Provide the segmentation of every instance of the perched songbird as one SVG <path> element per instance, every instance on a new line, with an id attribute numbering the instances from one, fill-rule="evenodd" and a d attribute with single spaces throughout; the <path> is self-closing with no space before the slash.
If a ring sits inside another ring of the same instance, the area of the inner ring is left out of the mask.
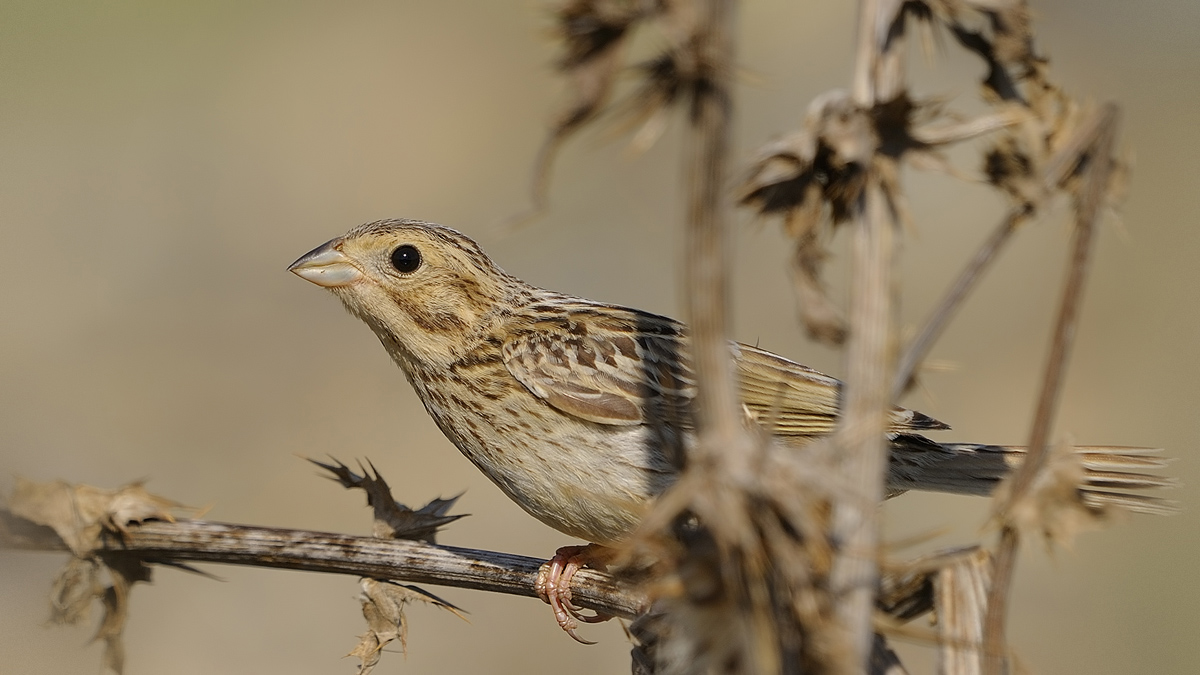
<path id="1" fill-rule="evenodd" d="M 472 240 L 451 228 L 416 220 L 385 220 L 360 226 L 304 255 L 289 268 L 296 275 L 328 289 L 373 330 L 403 372 L 446 437 L 493 482 L 528 513 L 561 532 L 604 546 L 619 542 L 637 527 L 653 500 L 676 480 L 676 459 L 693 441 L 692 403 L 695 393 L 686 326 L 669 318 L 540 289 L 502 271 Z M 762 349 L 731 342 L 744 405 L 773 435 L 798 441 L 832 432 L 839 416 L 839 381 Z M 895 407 L 891 414 L 889 491 L 916 489 L 986 495 L 1022 458 L 1020 449 L 985 445 L 936 443 L 916 433 L 948 427 L 918 412 Z M 1091 503 L 1115 503 L 1137 510 L 1155 510 L 1153 499 L 1109 490 L 1162 486 L 1164 479 L 1134 471 L 1159 465 L 1159 459 L 1119 448 L 1080 448 L 1087 475 L 1082 495 Z M 568 586 L 576 549 L 565 549 L 554 560 L 543 596 L 554 608 L 560 624 L 575 636 Z"/>

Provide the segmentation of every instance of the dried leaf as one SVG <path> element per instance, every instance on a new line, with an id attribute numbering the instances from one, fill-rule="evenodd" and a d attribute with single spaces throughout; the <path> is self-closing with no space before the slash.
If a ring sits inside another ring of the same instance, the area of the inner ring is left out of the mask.
<path id="1" fill-rule="evenodd" d="M 839 345 L 843 343 L 847 335 L 847 324 L 843 313 L 829 297 L 821 280 L 821 270 L 828 253 L 814 234 L 797 240 L 791 272 L 801 318 L 810 337 L 825 343 Z"/>
<path id="2" fill-rule="evenodd" d="M 51 623 L 58 625 L 72 625 L 89 618 L 92 601 L 103 596 L 104 586 L 101 580 L 104 566 L 98 559 L 72 557 L 53 582 L 51 594 Z"/>
<path id="3" fill-rule="evenodd" d="M 937 19 L 946 26 L 962 47 L 982 59 L 987 67 L 987 72 L 982 81 L 984 99 L 990 101 L 1024 101 L 1020 83 L 1029 80 L 1038 65 L 1045 62 L 1033 52 L 1032 28 L 1026 2 L 1007 2 L 943 0 L 928 4 Z"/>
<path id="4" fill-rule="evenodd" d="M 934 581 L 935 609 L 939 634 L 938 672 L 959 675 L 974 675 L 982 672 L 982 655 L 983 627 L 992 576 L 992 564 L 990 554 L 982 548 L 976 548 L 969 555 L 957 557 L 953 564 L 944 566 L 936 575 Z"/>
<path id="5" fill-rule="evenodd" d="M 624 63 L 624 46 L 628 36 L 639 22 L 652 16 L 661 9 L 658 3 L 647 0 L 568 0 L 555 11 L 555 35 L 561 42 L 564 54 L 556 65 L 566 78 L 569 92 L 566 101 L 561 105 L 534 163 L 531 210 L 508 219 L 505 227 L 512 228 L 539 214 L 545 207 L 550 173 L 558 151 L 563 142 L 599 114 L 609 101 L 616 78 Z"/>
<path id="6" fill-rule="evenodd" d="M 827 213 L 831 224 L 843 223 L 861 194 L 866 167 L 878 143 L 875 130 L 878 120 L 859 111 L 846 92 L 834 91 L 817 98 L 809 107 L 803 130 L 766 144 L 760 151 L 740 189 L 739 201 L 744 205 L 752 205 L 763 215 L 781 214 L 786 232 L 797 241 L 791 272 L 801 317 L 810 336 L 830 344 L 841 344 L 847 335 L 844 314 L 827 296 L 820 272 L 825 255 L 820 226 Z M 889 114 L 907 116 L 906 112 L 896 109 Z"/>
<path id="7" fill-rule="evenodd" d="M 7 505 L 13 515 L 41 526 L 51 527 L 74 554 L 53 583 L 51 598 L 51 622 L 58 624 L 74 624 L 87 618 L 93 600 L 100 600 L 105 613 L 92 641 L 104 641 L 103 666 L 115 673 L 122 672 L 124 661 L 122 634 L 128 614 L 129 596 L 133 583 L 150 580 L 150 567 L 140 560 L 108 556 L 101 558 L 95 555 L 103 532 L 126 536 L 128 526 L 150 520 L 175 521 L 169 510 L 187 509 L 176 502 L 147 492 L 140 481 L 114 491 L 63 482 L 37 483 L 19 478 Z M 110 583 L 103 583 L 106 572 Z"/>
<path id="8" fill-rule="evenodd" d="M 813 198 L 820 197 L 820 203 L 827 205 L 833 224 L 843 222 L 861 193 L 865 166 L 870 161 L 877 144 L 871 119 L 856 108 L 848 93 L 841 91 L 832 91 L 818 97 L 810 104 L 803 130 L 767 144 L 760 150 L 740 191 L 740 203 L 754 206 L 764 215 L 803 211 L 809 214 L 798 222 L 797 233 L 808 231 L 807 226 L 820 211 Z"/>
<path id="9" fill-rule="evenodd" d="M 151 580 L 151 568 L 139 559 L 108 558 L 104 560 L 91 556 L 86 558 L 72 557 L 53 583 L 51 598 L 51 623 L 58 625 L 74 625 L 88 618 L 93 600 L 99 601 L 105 611 L 92 641 L 102 641 L 104 645 L 102 660 L 103 667 L 115 673 L 123 672 L 124 659 L 123 630 L 128 617 L 130 593 L 134 583 Z M 102 580 L 106 572 L 110 583 L 106 585 Z"/>
<path id="10" fill-rule="evenodd" d="M 363 489 L 367 494 L 368 505 L 374 509 L 374 519 L 373 536 L 388 539 L 404 539 L 435 544 L 437 531 L 442 527 L 468 514 L 445 515 L 461 495 L 446 499 L 437 498 L 415 511 L 394 499 L 387 483 L 372 465 L 369 471 L 363 467 L 363 475 L 356 474 L 340 461 L 335 460 L 333 465 L 310 459 L 309 461 L 333 474 L 331 478 L 345 487 Z"/>
<path id="11" fill-rule="evenodd" d="M 104 608 L 104 615 L 100 625 L 92 641 L 104 641 L 103 665 L 116 673 L 123 673 L 124 657 L 124 649 L 122 635 L 128 615 L 130 593 L 134 583 L 151 580 L 151 568 L 140 560 L 132 559 L 107 560 L 107 568 L 112 584 L 105 589 L 100 599 Z"/>
<path id="12" fill-rule="evenodd" d="M 102 530 L 125 535 L 127 525 L 153 520 L 175 521 L 169 510 L 176 509 L 195 510 L 168 499 L 148 493 L 141 482 L 132 483 L 114 491 L 57 481 L 50 483 L 37 483 L 18 477 L 15 489 L 9 500 L 8 508 L 13 514 L 37 524 L 51 527 L 77 556 L 84 557 L 96 549 Z"/>
<path id="13" fill-rule="evenodd" d="M 504 225 L 510 229 L 541 213 L 545 207 L 550 172 L 558 151 L 564 141 L 610 108 L 614 108 L 621 127 L 628 129 L 639 128 L 632 145 L 634 150 L 644 150 L 660 136 L 666 125 L 666 113 L 678 104 L 687 105 L 694 120 L 705 101 L 728 94 L 715 84 L 719 79 L 710 58 L 704 53 L 706 41 L 698 32 L 701 28 L 694 3 L 653 0 L 571 0 L 562 4 L 556 12 L 556 35 L 563 45 L 564 55 L 557 65 L 567 79 L 569 96 L 557 114 L 535 160 L 531 210 L 508 219 Z M 629 36 L 639 24 L 652 23 L 658 28 L 667 45 L 659 54 L 633 68 L 639 83 L 633 94 L 614 106 L 609 105 L 617 75 L 625 65 L 623 48 Z"/>
<path id="14" fill-rule="evenodd" d="M 573 0 L 563 4 L 556 12 L 556 32 L 565 52 L 558 65 L 561 71 L 567 76 L 573 95 L 558 116 L 553 126 L 553 135 L 561 138 L 594 116 L 607 101 L 616 74 L 622 63 L 621 50 L 630 31 L 637 22 L 656 12 L 655 3 L 624 0 Z"/>
<path id="15" fill-rule="evenodd" d="M 1009 105 L 996 112 L 986 114 L 964 121 L 947 119 L 939 117 L 912 129 L 912 136 L 920 145 L 929 146 L 950 145 L 975 138 L 1016 125 L 1029 119 L 1029 113 L 1026 108 Z"/>
<path id="16" fill-rule="evenodd" d="M 382 649 L 390 642 L 399 640 L 403 653 L 407 651 L 407 622 L 404 611 L 406 605 L 411 602 L 424 602 L 447 610 L 466 620 L 461 609 L 415 586 L 398 584 L 394 582 L 362 577 L 360 581 L 362 612 L 368 624 L 368 631 L 360 637 L 360 642 L 348 655 L 360 658 L 359 675 L 368 675 L 378 663 Z"/>
<path id="17" fill-rule="evenodd" d="M 435 544 L 437 531 L 443 526 L 466 515 L 445 515 L 461 495 L 448 499 L 435 499 L 415 511 L 395 500 L 388 485 L 372 464 L 362 468 L 362 476 L 353 472 L 343 462 L 324 463 L 310 459 L 309 461 L 328 471 L 331 479 L 350 489 L 362 489 L 367 493 L 368 504 L 374 509 L 373 535 L 378 538 L 412 540 Z M 406 651 L 407 623 L 404 611 L 406 604 L 416 601 L 428 603 L 447 610 L 464 619 L 461 609 L 416 586 L 399 584 L 386 579 L 360 578 L 362 612 L 368 624 L 367 632 L 360 636 L 360 641 L 348 655 L 360 658 L 359 674 L 369 674 L 379 662 L 382 649 L 391 642 L 399 639 L 402 651 Z"/>

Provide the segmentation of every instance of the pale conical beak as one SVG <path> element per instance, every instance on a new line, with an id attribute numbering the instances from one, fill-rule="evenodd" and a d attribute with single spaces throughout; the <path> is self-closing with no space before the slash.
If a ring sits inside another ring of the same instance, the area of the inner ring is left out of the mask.
<path id="1" fill-rule="evenodd" d="M 349 285 L 362 278 L 363 274 L 340 249 L 341 239 L 336 238 L 305 254 L 289 266 L 288 270 L 306 280 L 322 287 L 331 288 Z"/>

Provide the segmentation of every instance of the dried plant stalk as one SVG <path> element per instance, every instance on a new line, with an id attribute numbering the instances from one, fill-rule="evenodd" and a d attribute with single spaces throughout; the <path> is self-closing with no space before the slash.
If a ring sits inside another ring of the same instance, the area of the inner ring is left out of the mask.
<path id="1" fill-rule="evenodd" d="M 937 572 L 934 578 L 935 611 L 939 628 L 938 672 L 950 675 L 979 675 L 982 671 L 983 622 L 989 589 L 992 584 L 992 567 L 990 555 L 981 547 L 965 556 L 960 556 Z"/>
<path id="2" fill-rule="evenodd" d="M 690 132 L 686 182 L 688 196 L 686 246 L 687 311 L 692 333 L 693 358 L 699 385 L 696 400 L 699 451 L 695 459 L 712 463 L 745 479 L 750 468 L 744 464 L 748 444 L 740 413 L 729 343 L 728 223 L 729 199 L 725 189 L 732 116 L 729 75 L 734 59 L 732 31 L 736 5 L 732 0 L 703 0 L 698 7 L 703 18 L 695 34 L 695 54 L 710 83 L 708 91 L 694 102 Z"/>
<path id="3" fill-rule="evenodd" d="M 142 560 L 153 563 L 205 562 L 373 577 L 462 588 L 530 597 L 536 597 L 534 582 L 544 560 L 496 552 L 399 540 L 392 540 L 300 530 L 261 527 L 190 520 L 171 522 L 149 522 L 129 527 L 124 535 L 105 534 L 93 554 L 115 560 Z M 580 606 L 629 619 L 643 612 L 647 604 L 645 596 L 634 588 L 615 581 L 608 575 L 594 570 L 582 570 L 572 581 L 573 600 Z M 67 545 L 48 528 L 41 528 L 0 509 L 0 547 L 42 551 L 67 551 Z"/>
<path id="4" fill-rule="evenodd" d="M 1028 445 L 1029 453 L 1024 463 L 1012 478 L 1006 497 L 997 507 L 998 518 L 1004 525 L 996 557 L 994 582 L 989 593 L 984 636 L 985 670 L 986 675 L 1002 675 L 1008 672 L 1006 625 L 1008 595 L 1019 546 L 1019 534 L 1015 524 L 1006 520 L 1014 505 L 1023 498 L 1035 478 L 1045 465 L 1049 440 L 1072 345 L 1088 269 L 1094 235 L 1110 182 L 1113 166 L 1112 156 L 1118 122 L 1118 108 L 1108 103 L 1096 116 L 1096 136 L 1091 144 L 1082 184 L 1076 197 L 1074 242 L 1069 263 L 1069 272 L 1052 338 L 1050 353 Z"/>
<path id="5" fill-rule="evenodd" d="M 878 524 L 876 509 L 884 497 L 888 449 L 885 437 L 890 386 L 892 266 L 895 248 L 893 234 L 894 222 L 887 212 L 882 187 L 871 182 L 867 189 L 863 214 L 855 225 L 853 255 L 855 281 L 851 297 L 851 331 L 846 353 L 847 375 L 843 417 L 834 438 L 842 458 L 842 474 L 850 489 L 835 505 L 832 537 L 843 545 L 834 569 L 833 580 L 842 626 L 853 646 L 856 663 L 863 664 L 869 651 L 877 574 Z"/>
<path id="6" fill-rule="evenodd" d="M 887 418 L 891 400 L 893 272 L 898 221 L 893 199 L 888 190 L 893 181 L 883 174 L 895 172 L 895 164 L 881 156 L 874 156 L 867 168 L 866 186 L 853 222 L 853 276 L 850 305 L 850 332 L 845 356 L 846 378 L 842 416 L 834 438 L 841 460 L 841 473 L 848 491 L 835 502 L 832 537 L 842 545 L 832 575 L 838 617 L 849 645 L 855 670 L 865 669 L 870 650 L 878 573 L 876 566 L 879 537 L 877 505 L 884 500 L 888 450 L 886 438 Z M 853 96 L 859 115 L 864 115 L 881 101 L 877 96 L 894 94 L 901 85 L 899 68 L 895 66 L 901 45 L 897 40 L 885 45 L 880 39 L 881 28 L 893 24 L 899 9 L 897 4 L 880 0 L 861 0 Z"/>

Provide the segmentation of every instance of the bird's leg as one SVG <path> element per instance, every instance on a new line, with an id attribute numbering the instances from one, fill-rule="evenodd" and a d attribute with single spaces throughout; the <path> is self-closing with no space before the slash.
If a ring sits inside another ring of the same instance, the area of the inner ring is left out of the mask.
<path id="1" fill-rule="evenodd" d="M 612 554 L 612 550 L 595 544 L 584 546 L 568 546 L 559 548 L 554 556 L 539 569 L 535 586 L 538 596 L 550 605 L 561 628 L 577 641 L 584 644 L 595 644 L 578 636 L 575 631 L 579 626 L 578 622 L 597 623 L 612 619 L 610 615 L 598 613 L 587 615 L 583 613 L 583 609 L 572 603 L 570 585 L 573 575 L 582 567 L 602 568 Z"/>

